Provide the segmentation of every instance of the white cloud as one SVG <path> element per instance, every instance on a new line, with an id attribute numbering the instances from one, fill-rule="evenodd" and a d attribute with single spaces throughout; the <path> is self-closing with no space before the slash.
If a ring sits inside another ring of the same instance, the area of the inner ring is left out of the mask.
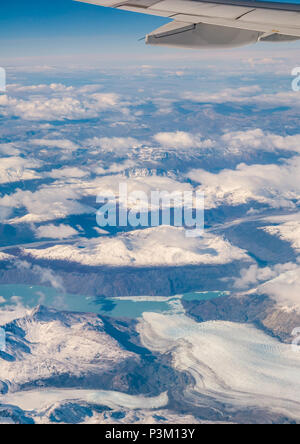
<path id="1" fill-rule="evenodd" d="M 294 264 L 290 266 L 290 269 L 280 274 L 273 279 L 261 285 L 257 289 L 257 291 L 262 294 L 267 294 L 274 299 L 279 306 L 286 309 L 295 309 L 300 312 L 300 298 L 299 294 L 300 282 L 300 266 Z"/>
<path id="2" fill-rule="evenodd" d="M 285 241 L 290 243 L 292 247 L 296 250 L 297 253 L 300 253 L 300 213 L 290 215 L 266 218 L 264 220 L 279 224 L 273 226 L 269 226 L 262 228 L 264 231 L 281 239 Z"/>
<path id="3" fill-rule="evenodd" d="M 51 224 L 49 225 L 44 225 L 39 227 L 35 229 L 35 236 L 38 238 L 62 239 L 64 239 L 72 237 L 77 235 L 78 233 L 76 230 L 71 227 L 67 225 L 62 224 L 58 225 Z"/>
<path id="4" fill-rule="evenodd" d="M 91 211 L 91 209 L 77 202 L 80 197 L 80 193 L 66 184 L 63 185 L 55 184 L 51 186 L 43 186 L 38 190 L 34 192 L 19 190 L 15 193 L 10 195 L 6 195 L 0 199 L 0 206 L 15 208 L 24 208 L 27 210 L 27 214 L 22 217 L 19 217 L 10 221 L 10 223 L 21 223 L 42 222 L 50 220 L 61 219 L 66 217 L 71 214 L 83 214 Z"/>
<path id="5" fill-rule="evenodd" d="M 63 284 L 62 278 L 55 273 L 51 269 L 42 267 L 37 265 L 33 265 L 28 262 L 24 260 L 15 259 L 14 263 L 17 267 L 19 269 L 25 272 L 29 270 L 33 272 L 33 273 L 37 275 L 41 283 L 46 284 L 51 284 L 49 285 L 57 290 L 62 294 L 66 292 Z M 58 298 L 56 302 L 61 305 L 61 294 L 56 297 Z"/>
<path id="6" fill-rule="evenodd" d="M 127 103 L 123 102 L 120 96 L 114 93 L 90 93 L 91 89 L 88 92 L 87 88 L 78 88 L 68 87 L 58 84 L 54 84 L 49 86 L 45 85 L 26 87 L 22 90 L 13 90 L 7 94 L 0 96 L 0 109 L 3 115 L 19 117 L 24 120 L 36 121 L 40 121 L 44 120 L 51 121 L 78 120 L 98 117 L 100 113 L 109 110 L 114 110 L 125 115 L 129 114 Z M 29 96 L 20 98 L 14 93 L 27 92 Z"/>
<path id="7" fill-rule="evenodd" d="M 280 264 L 270 267 L 259 268 L 256 264 L 241 270 L 240 278 L 235 280 L 234 287 L 238 290 L 249 290 L 248 293 L 251 294 L 255 293 L 268 295 L 276 302 L 277 306 L 283 309 L 294 310 L 300 311 L 300 298 L 299 294 L 300 282 L 300 267 L 298 263 L 290 263 Z"/>
<path id="8" fill-rule="evenodd" d="M 123 172 L 128 169 L 134 168 L 136 164 L 133 160 L 127 160 L 123 162 L 110 163 L 108 168 L 106 169 L 99 167 L 95 169 L 95 173 L 104 175 L 107 174 L 118 173 Z"/>
<path id="9" fill-rule="evenodd" d="M 237 166 L 235 170 L 226 169 L 216 174 L 201 170 L 193 170 L 186 176 L 196 182 L 201 183 L 201 189 L 205 194 L 207 208 L 214 208 L 221 205 L 237 205 L 246 203 L 252 200 L 267 204 L 275 208 L 286 207 L 294 207 L 293 200 L 300 200 L 300 184 L 298 179 L 300 175 L 300 157 L 294 157 L 280 165 L 271 164 L 267 165 L 251 165 L 241 164 Z"/>
<path id="10" fill-rule="evenodd" d="M 82 178 L 90 174 L 89 172 L 76 167 L 69 167 L 65 168 L 55 169 L 45 174 L 46 177 L 50 177 L 56 179 L 61 179 L 66 178 L 64 179 L 73 178 Z"/>
<path id="11" fill-rule="evenodd" d="M 120 185 L 127 187 L 127 192 L 128 198 L 127 207 L 130 208 L 135 207 L 137 200 L 134 193 L 143 193 L 143 197 L 140 208 L 143 208 L 143 202 L 144 204 L 144 208 L 148 211 L 151 199 L 151 193 L 154 191 L 161 191 L 169 193 L 173 197 L 178 197 L 179 205 L 182 205 L 182 193 L 185 191 L 192 191 L 192 187 L 190 184 L 178 182 L 172 178 L 153 175 L 125 177 L 124 175 L 115 175 L 111 176 L 107 176 L 99 177 L 83 186 L 87 193 L 97 196 L 108 196 L 113 194 L 118 199 L 119 197 Z M 155 202 L 152 202 L 151 209 L 156 209 Z"/>
<path id="12" fill-rule="evenodd" d="M 204 93 L 186 92 L 182 94 L 182 98 L 189 100 L 199 102 L 221 103 L 228 102 L 242 102 L 246 101 L 248 102 L 251 97 L 255 97 L 261 92 L 261 88 L 257 85 L 252 86 L 235 88 L 226 88 L 215 93 Z"/>
<path id="13" fill-rule="evenodd" d="M 29 142 L 35 146 L 39 146 L 53 148 L 58 148 L 63 150 L 72 151 L 76 151 L 79 147 L 78 145 L 71 141 L 66 139 L 34 139 Z"/>
<path id="14" fill-rule="evenodd" d="M 119 189 L 119 184 L 126 184 L 128 188 L 128 194 L 138 191 L 144 192 L 150 200 L 151 191 L 156 190 L 163 190 L 172 193 L 179 193 L 181 197 L 183 191 L 191 191 L 192 188 L 190 184 L 178 182 L 168 177 L 152 176 L 142 177 L 144 176 L 128 178 L 121 174 L 101 176 L 91 179 L 84 176 L 80 169 L 75 168 L 68 168 L 60 170 L 55 170 L 44 175 L 59 179 L 50 185 L 42 185 L 37 191 L 30 191 L 18 190 L 14 193 L 0 197 L 0 209 L 3 208 L 3 218 L 6 216 L 10 217 L 10 210 L 18 208 L 25 208 L 27 212 L 25 215 L 9 220 L 9 223 L 33 223 L 44 222 L 58 219 L 62 219 L 72 214 L 79 214 L 94 213 L 94 209 L 79 202 L 83 197 L 92 196 L 96 206 L 96 196 L 105 196 L 112 192 L 118 197 Z M 99 167 L 94 170 L 100 174 L 109 174 L 112 172 Z M 113 170 L 117 171 L 130 165 L 126 163 L 118 166 L 113 164 Z"/>
<path id="15" fill-rule="evenodd" d="M 246 268 L 242 269 L 239 278 L 235 279 L 234 283 L 234 287 L 237 289 L 243 290 L 255 287 L 262 282 L 266 282 L 273 279 L 279 275 L 284 272 L 292 269 L 297 268 L 297 265 L 290 263 L 284 264 L 279 264 L 272 267 L 265 267 L 261 268 L 254 264 Z"/>
<path id="16" fill-rule="evenodd" d="M 262 93 L 261 87 L 257 85 L 253 85 L 248 87 L 232 88 L 226 88 L 217 92 L 207 93 L 186 92 L 181 95 L 183 99 L 201 103 L 208 103 L 219 104 L 230 103 L 251 105 L 257 108 L 266 110 L 275 107 L 286 106 L 294 108 L 299 108 L 299 102 L 295 98 L 295 94 L 292 90 L 288 91 L 272 93 Z"/>
<path id="17" fill-rule="evenodd" d="M 18 149 L 14 143 L 3 143 L 1 144 L 0 145 L 0 154 L 6 156 L 17 156 L 20 154 L 20 150 Z"/>
<path id="18" fill-rule="evenodd" d="M 213 142 L 210 140 L 204 140 L 199 133 L 194 135 L 183 131 L 177 131 L 175 132 L 160 132 L 153 136 L 154 140 L 161 146 L 164 148 L 176 149 L 199 148 L 209 148 L 213 146 Z"/>
<path id="19" fill-rule="evenodd" d="M 123 137 L 105 137 L 101 138 L 96 137 L 86 140 L 82 145 L 93 148 L 100 148 L 102 151 L 116 154 L 117 156 L 123 154 L 128 156 L 128 150 L 130 150 L 141 147 L 141 142 L 134 138 L 130 137 L 125 138 Z"/>
<path id="20" fill-rule="evenodd" d="M 45 93 L 50 94 L 54 92 L 64 93 L 68 92 L 69 93 L 73 91 L 74 91 L 74 87 L 70 86 L 67 86 L 60 83 L 54 83 L 50 84 L 45 84 L 29 85 L 11 84 L 7 85 L 7 91 L 10 93 L 31 93 L 29 94 L 38 93 Z"/>
<path id="21" fill-rule="evenodd" d="M 32 169 L 41 166 L 41 162 L 30 158 L 25 159 L 21 157 L 14 156 L 10 157 L 0 158 L 0 183 L 17 182 L 21 180 L 28 180 L 37 178 L 41 177 Z"/>
<path id="22" fill-rule="evenodd" d="M 113 108 L 120 105 L 120 97 L 118 94 L 114 93 L 95 93 L 90 96 L 90 97 L 94 104 L 94 107 L 98 110 L 104 110 Z"/>
<path id="23" fill-rule="evenodd" d="M 16 304 L 10 306 L 6 304 L 5 307 L 1 307 L 0 314 L 0 326 L 2 326 L 15 320 L 27 315 L 30 311 L 24 307 L 21 303 L 16 300 Z"/>
<path id="24" fill-rule="evenodd" d="M 2 107 L 2 113 L 6 116 L 14 116 L 19 117 L 25 120 L 37 120 L 35 121 L 45 120 L 52 121 L 70 119 L 84 119 L 87 115 L 87 111 L 80 101 L 72 97 L 45 99 L 39 97 L 28 99 L 30 100 L 19 99 L 2 95 L 4 96 L 0 96 L 0 107 Z M 94 112 L 92 115 L 95 116 Z"/>
<path id="25" fill-rule="evenodd" d="M 255 129 L 253 130 L 232 132 L 228 132 L 222 136 L 220 142 L 225 144 L 225 148 L 231 153 L 241 153 L 246 152 L 246 149 L 252 151 L 260 150 L 266 152 L 274 152 L 282 150 L 285 151 L 300 152 L 300 133 L 292 136 L 282 136 L 271 133 L 266 133 L 259 129 Z"/>
<path id="26" fill-rule="evenodd" d="M 13 211 L 13 207 L 9 206 L 11 207 L 0 205 L 0 221 L 1 223 L 4 222 L 12 216 Z"/>

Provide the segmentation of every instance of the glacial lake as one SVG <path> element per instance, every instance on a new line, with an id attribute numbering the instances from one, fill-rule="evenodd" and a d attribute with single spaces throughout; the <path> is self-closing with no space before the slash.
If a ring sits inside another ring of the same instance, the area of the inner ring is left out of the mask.
<path id="1" fill-rule="evenodd" d="M 124 317 L 134 319 L 142 316 L 144 312 L 165 313 L 175 310 L 177 305 L 181 306 L 181 300 L 208 300 L 223 296 L 230 294 L 222 291 L 198 292 L 192 292 L 181 295 L 168 297 L 158 296 L 137 296 L 133 297 L 129 296 L 114 298 L 96 298 L 92 296 L 75 295 L 63 293 L 51 287 L 20 285 L 0 285 L 0 310 L 16 305 L 20 305 L 30 309 L 38 305 L 42 305 L 60 310 L 64 310 L 78 312 L 89 312 L 114 317 Z"/>

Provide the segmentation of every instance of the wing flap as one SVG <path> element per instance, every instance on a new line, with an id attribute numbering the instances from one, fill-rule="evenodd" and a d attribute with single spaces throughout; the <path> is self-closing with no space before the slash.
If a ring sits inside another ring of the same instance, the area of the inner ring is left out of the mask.
<path id="1" fill-rule="evenodd" d="M 153 45 L 168 46 L 190 48 L 231 48 L 257 42 L 261 35 L 260 33 L 255 31 L 241 30 L 233 28 L 203 24 L 204 23 L 197 24 L 172 22 L 163 26 L 146 36 L 146 43 Z"/>

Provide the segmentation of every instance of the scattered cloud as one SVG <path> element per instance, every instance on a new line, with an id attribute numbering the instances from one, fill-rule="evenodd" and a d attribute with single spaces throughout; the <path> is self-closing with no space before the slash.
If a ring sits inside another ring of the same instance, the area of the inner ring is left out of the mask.
<path id="1" fill-rule="evenodd" d="M 266 282 L 275 278 L 282 273 L 298 267 L 292 263 L 287 263 L 285 264 L 279 264 L 272 267 L 260 267 L 255 264 L 241 270 L 240 277 L 234 281 L 234 286 L 236 289 L 243 290 L 255 287 L 263 282 Z"/>
<path id="2" fill-rule="evenodd" d="M 35 235 L 37 238 L 56 239 L 65 239 L 78 235 L 78 232 L 73 228 L 67 225 L 62 224 L 58 225 L 51 224 L 49 225 L 43 225 L 35 229 Z"/>
<path id="3" fill-rule="evenodd" d="M 242 102 L 252 97 L 256 97 L 261 91 L 261 87 L 257 85 L 253 85 L 251 86 L 245 86 L 237 88 L 227 88 L 223 89 L 218 92 L 210 93 L 204 93 L 186 92 L 182 94 L 183 99 L 199 102 L 219 103 L 230 102 Z"/>
<path id="4" fill-rule="evenodd" d="M 213 146 L 213 142 L 210 140 L 204 140 L 199 133 L 194 135 L 183 131 L 177 131 L 175 132 L 161 132 L 154 135 L 153 139 L 162 147 L 168 149 L 175 149 L 202 148 L 210 148 Z"/>
<path id="5" fill-rule="evenodd" d="M 130 137 L 103 137 L 101 138 L 95 137 L 91 139 L 87 139 L 84 143 L 85 146 L 95 149 L 99 148 L 102 152 L 112 153 L 117 156 L 124 155 L 128 155 L 128 151 L 137 148 L 141 146 L 141 142 L 134 138 Z"/>
<path id="6" fill-rule="evenodd" d="M 247 150 L 251 151 L 260 150 L 265 152 L 288 151 L 300 153 L 300 134 L 296 134 L 292 136 L 282 136 L 275 134 L 265 132 L 260 129 L 255 129 L 253 130 L 232 132 L 228 132 L 221 137 L 221 142 L 223 142 L 227 150 L 232 153 L 240 153 Z"/>
<path id="7" fill-rule="evenodd" d="M 66 139 L 57 140 L 53 139 L 34 139 L 30 141 L 30 143 L 36 146 L 46 147 L 51 148 L 58 148 L 64 150 L 71 151 L 75 151 L 79 148 L 78 144 Z"/>
<path id="8" fill-rule="evenodd" d="M 46 177 L 50 177 L 54 179 L 64 179 L 65 177 L 66 181 L 69 178 L 82 178 L 90 174 L 89 171 L 86 171 L 77 167 L 68 167 L 64 168 L 54 169 L 49 172 L 44 174 Z"/>
<path id="9" fill-rule="evenodd" d="M 217 173 L 213 173 L 203 170 L 193 170 L 188 173 L 187 177 L 201 184 L 200 188 L 205 194 L 207 208 L 215 208 L 221 205 L 235 205 L 244 204 L 253 200 L 266 204 L 274 208 L 293 208 L 295 205 L 294 201 L 300 200 L 300 184 L 298 178 L 300 174 L 300 157 L 296 156 L 288 160 L 281 165 L 276 164 L 258 165 L 252 165 L 240 164 L 233 170 L 226 169 Z"/>
<path id="10" fill-rule="evenodd" d="M 6 117 L 17 117 L 24 120 L 35 121 L 56 121 L 73 120 L 90 119 L 98 117 L 101 113 L 109 110 L 117 112 L 121 114 L 130 114 L 127 105 L 117 93 L 91 93 L 92 88 L 83 87 L 78 89 L 58 84 L 54 84 L 49 86 L 45 85 L 21 87 L 10 88 L 7 94 L 0 96 L 0 112 Z M 27 93 L 27 97 L 19 97 L 20 92 Z"/>
<path id="11" fill-rule="evenodd" d="M 278 305 L 282 308 L 290 310 L 295 310 L 299 311 L 300 307 L 299 295 L 300 277 L 300 265 L 296 266 L 295 264 L 291 264 L 289 269 L 285 270 L 273 279 L 261 285 L 257 289 L 257 291 L 262 294 L 267 294 L 275 300 Z"/>
<path id="12" fill-rule="evenodd" d="M 17 190 L 16 193 L 10 195 L 6 195 L 0 199 L 0 206 L 11 208 L 26 209 L 26 213 L 18 218 L 10 220 L 10 223 L 35 223 L 58 219 L 63 219 L 71 214 L 83 214 L 91 211 L 90 208 L 78 202 L 77 199 L 80 199 L 80 194 L 75 190 L 65 184 L 63 187 L 55 184 L 51 186 L 42 186 L 38 191 L 34 192 L 21 190 Z"/>
<path id="13" fill-rule="evenodd" d="M 37 168 L 41 166 L 41 162 L 29 157 L 30 158 L 25 159 L 21 157 L 13 156 L 9 157 L 5 157 L 1 158 L 0 165 L 0 183 L 17 182 L 24 180 L 28 180 L 38 178 L 41 176 L 35 172 L 33 168 Z"/>
<path id="14" fill-rule="evenodd" d="M 298 254 L 300 253 L 300 226 L 299 213 L 297 219 L 297 215 L 293 215 L 295 219 L 289 218 L 291 219 L 278 225 L 269 226 L 261 228 L 266 232 L 272 235 L 276 236 L 284 241 L 289 242 Z M 272 218 L 271 219 L 272 222 Z"/>

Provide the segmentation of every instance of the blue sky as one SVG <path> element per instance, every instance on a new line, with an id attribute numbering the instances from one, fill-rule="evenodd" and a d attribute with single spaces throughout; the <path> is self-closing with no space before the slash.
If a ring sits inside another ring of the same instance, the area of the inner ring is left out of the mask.
<path id="1" fill-rule="evenodd" d="M 106 52 L 110 47 L 123 48 L 131 45 L 139 47 L 138 40 L 148 32 L 166 22 L 166 20 L 158 17 L 130 13 L 77 2 L 70 0 L 17 0 L 11 3 L 6 2 L 1 6 L 0 29 L 1 47 L 0 56 L 4 57 L 11 56 L 36 56 L 46 54 L 78 53 L 87 51 Z"/>
<path id="2" fill-rule="evenodd" d="M 160 26 L 168 20 L 162 18 L 104 8 L 68 0 L 15 0 L 11 2 L 5 2 L 1 5 L 0 32 L 1 45 L 0 56 L 3 60 L 7 58 L 11 59 L 18 58 L 54 56 L 58 57 L 85 54 L 96 54 L 104 57 L 113 54 L 142 54 L 144 50 L 144 43 L 137 41 L 147 33 Z M 162 52 L 156 48 L 147 48 L 147 54 L 158 54 Z M 298 4 L 300 0 L 294 0 Z"/>

